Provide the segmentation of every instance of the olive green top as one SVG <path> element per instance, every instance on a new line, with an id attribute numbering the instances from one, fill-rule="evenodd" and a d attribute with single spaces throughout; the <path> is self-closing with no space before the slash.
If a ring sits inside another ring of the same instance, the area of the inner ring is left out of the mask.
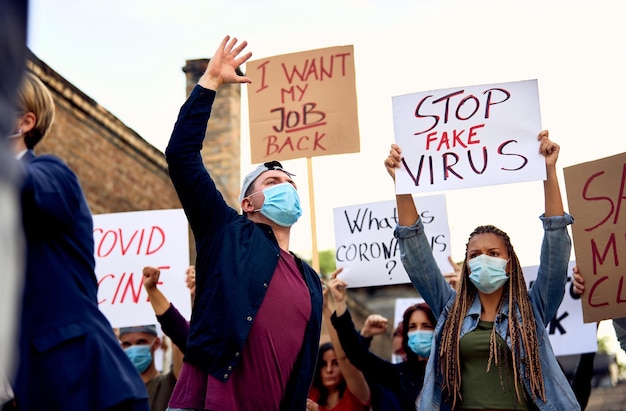
<path id="1" fill-rule="evenodd" d="M 514 376 L 511 352 L 503 339 L 496 333 L 497 348 L 500 352 L 500 359 L 497 367 L 495 363 L 495 358 L 492 358 L 490 370 L 487 372 L 489 356 L 489 343 L 494 322 L 480 321 L 477 328 L 463 336 L 460 341 L 461 369 L 462 375 L 461 390 L 462 400 L 460 409 L 487 409 L 528 410 L 523 385 L 520 384 L 519 389 L 524 403 L 518 404 L 514 384 Z"/>

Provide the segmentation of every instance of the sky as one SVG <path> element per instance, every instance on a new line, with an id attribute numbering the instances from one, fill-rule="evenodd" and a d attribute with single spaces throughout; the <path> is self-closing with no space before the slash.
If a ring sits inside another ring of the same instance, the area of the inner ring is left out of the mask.
<path id="1" fill-rule="evenodd" d="M 226 34 L 248 41 L 254 59 L 295 52 L 344 45 L 354 45 L 361 152 L 312 158 L 314 205 L 318 250 L 334 249 L 333 208 L 393 199 L 394 187 L 382 164 L 394 140 L 391 98 L 398 95 L 445 88 L 538 79 L 542 127 L 549 130 L 551 138 L 562 146 L 558 164 L 563 196 L 567 204 L 562 168 L 626 151 L 626 136 L 623 131 L 626 62 L 622 55 L 626 29 L 622 21 L 626 8 L 622 1 L 536 0 L 513 1 L 469 0 L 318 0 L 314 2 L 283 0 L 220 2 L 209 0 L 110 0 L 104 1 L 30 0 L 28 47 L 43 61 L 163 152 L 180 108 L 185 99 L 185 78 L 182 68 L 188 59 L 209 58 Z M 522 265 L 537 265 L 542 232 L 538 217 L 543 210 L 542 182 L 534 182 L 449 191 L 446 196 L 454 259 L 462 259 L 468 235 L 476 225 L 491 223 L 505 230 L 511 236 Z M 284 168 L 295 173 L 305 211 L 292 233 L 291 249 L 307 257 L 312 249 L 307 159 L 284 160 Z M 246 87 L 242 91 L 241 178 L 256 166 L 250 163 Z"/>

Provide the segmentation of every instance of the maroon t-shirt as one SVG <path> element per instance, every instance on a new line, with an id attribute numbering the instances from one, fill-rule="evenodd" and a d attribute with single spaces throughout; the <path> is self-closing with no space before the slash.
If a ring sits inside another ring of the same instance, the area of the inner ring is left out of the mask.
<path id="1" fill-rule="evenodd" d="M 311 315 L 311 302 L 308 288 L 292 255 L 282 250 L 280 258 L 264 299 L 254 320 L 248 337 L 243 347 L 241 359 L 228 381 L 224 383 L 191 364 L 184 363 L 169 404 L 170 408 L 190 408 L 220 411 L 245 411 L 259 409 L 278 409 L 290 376 L 302 345 L 306 327 Z"/>

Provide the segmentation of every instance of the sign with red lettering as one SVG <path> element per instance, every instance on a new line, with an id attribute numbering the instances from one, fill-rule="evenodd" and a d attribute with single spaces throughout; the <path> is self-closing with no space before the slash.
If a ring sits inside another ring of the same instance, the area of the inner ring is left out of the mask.
<path id="1" fill-rule="evenodd" d="M 283 160 L 346 153 L 360 152 L 353 46 L 340 46 L 282 55 L 251 61 L 246 64 L 246 75 L 253 80 L 248 89 L 249 119 L 252 163 L 261 163 L 270 160 Z"/>
<path id="2" fill-rule="evenodd" d="M 156 210 L 93 215 L 96 268 L 99 307 L 114 327 L 156 324 L 156 318 L 143 285 L 143 267 L 150 266 L 159 268 L 161 272 L 158 287 L 170 302 L 189 320 L 191 311 L 190 292 L 185 283 L 185 271 L 189 265 L 189 239 L 187 219 L 182 208 L 171 210 Z"/>
<path id="3" fill-rule="evenodd" d="M 569 209 L 575 220 L 572 229 L 574 248 L 579 270 L 585 281 L 585 292 L 582 299 L 584 322 L 594 322 L 611 318 L 626 317 L 626 240 L 626 217 L 621 217 L 621 206 L 626 197 L 626 152 L 617 155 L 564 168 L 564 173 Z"/>
<path id="4" fill-rule="evenodd" d="M 398 222 L 397 208 L 395 200 L 386 201 L 338 208 L 334 208 L 335 252 L 336 266 L 343 268 L 340 278 L 347 282 L 349 287 L 377 286 L 410 283 L 410 279 L 401 262 L 398 241 L 393 234 Z M 447 258 L 451 255 L 450 244 L 450 232 L 448 222 L 445 195 L 414 198 L 436 261 L 443 274 L 453 272 L 453 268 Z"/>
<path id="5" fill-rule="evenodd" d="M 402 166 L 396 174 L 396 193 L 430 192 L 546 179 L 545 159 L 539 152 L 538 134 L 541 130 L 541 124 L 537 80 L 528 80 L 516 82 L 453 88 L 403 95 L 392 98 L 395 141 L 400 146 L 403 156 Z"/>

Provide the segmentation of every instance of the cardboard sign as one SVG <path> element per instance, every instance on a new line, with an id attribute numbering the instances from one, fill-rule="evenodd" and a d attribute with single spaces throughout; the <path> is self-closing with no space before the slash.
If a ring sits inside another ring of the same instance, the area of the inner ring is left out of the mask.
<path id="1" fill-rule="evenodd" d="M 343 267 L 343 272 L 338 276 L 348 283 L 348 287 L 357 287 L 387 285 L 409 283 L 410 280 L 401 262 L 398 241 L 393 235 L 398 219 L 395 200 L 334 208 L 335 256 L 337 267 Z M 445 195 L 414 198 L 424 224 L 426 234 L 430 240 L 433 253 L 442 273 L 448 273 L 454 271 L 447 258 L 451 255 L 450 244 L 450 232 L 447 217 Z"/>
<path id="2" fill-rule="evenodd" d="M 571 261 L 569 265 L 568 274 L 568 281 L 565 288 L 565 295 L 556 316 L 546 327 L 554 352 L 557 356 L 578 354 L 597 351 L 597 333 L 596 324 L 583 324 L 582 307 L 579 302 L 580 296 L 574 293 L 572 287 L 571 273 L 575 262 Z M 394 324 L 401 322 L 404 311 L 413 304 L 424 302 L 422 298 L 396 298 Z M 523 267 L 524 276 L 528 287 L 533 283 L 537 276 L 538 266 Z"/>
<path id="3" fill-rule="evenodd" d="M 185 318 L 190 319 L 191 307 L 190 293 L 185 282 L 185 271 L 189 265 L 189 255 L 188 224 L 183 209 L 174 209 L 93 215 L 96 267 L 96 274 L 98 282 L 98 297 L 99 307 L 114 327 L 156 324 L 156 318 L 143 284 L 143 267 L 150 266 L 159 268 L 161 272 L 158 287 L 169 301 L 173 303 Z"/>
<path id="4" fill-rule="evenodd" d="M 626 317 L 626 287 L 624 283 L 626 275 L 626 210 L 621 211 L 622 201 L 626 200 L 626 153 L 565 168 L 564 172 L 569 209 L 576 221 L 571 225 L 575 252 L 579 270 L 585 281 L 585 293 L 582 300 L 585 322 L 596 322 L 604 319 Z"/>
<path id="5" fill-rule="evenodd" d="M 429 192 L 546 179 L 545 160 L 538 152 L 539 144 L 537 137 L 541 129 L 539 99 L 536 79 L 517 82 L 453 88 L 398 96 L 392 99 L 395 140 L 400 147 L 404 156 L 403 165 L 396 174 L 396 193 Z"/>
<path id="6" fill-rule="evenodd" d="M 248 87 L 248 97 L 251 147 L 251 163 L 261 163 L 270 160 L 283 160 L 346 153 L 360 152 L 353 46 L 342 46 L 281 55 L 246 63 L 246 75 L 253 80 Z"/>

